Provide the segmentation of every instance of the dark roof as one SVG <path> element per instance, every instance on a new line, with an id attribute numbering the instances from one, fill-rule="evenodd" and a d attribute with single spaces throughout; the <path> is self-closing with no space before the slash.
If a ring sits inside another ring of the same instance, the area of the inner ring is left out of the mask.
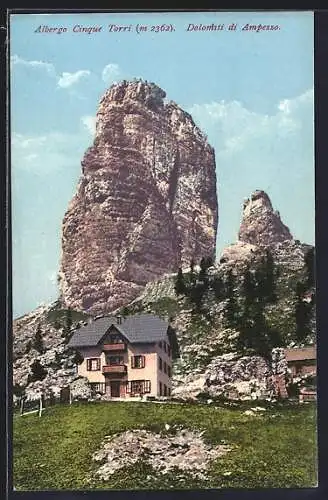
<path id="1" fill-rule="evenodd" d="M 310 347 L 300 348 L 293 348 L 285 349 L 285 355 L 287 362 L 295 361 L 310 360 L 315 360 L 316 358 L 316 346 L 308 346 Z"/>
<path id="2" fill-rule="evenodd" d="M 103 317 L 93 321 L 86 325 L 76 330 L 75 331 L 68 344 L 68 346 L 74 347 L 81 346 L 93 346 L 97 345 L 97 344 L 104 334 L 115 320 L 115 318 L 107 317 Z"/>
<path id="3" fill-rule="evenodd" d="M 165 339 L 169 323 L 158 317 L 150 314 L 139 314 L 122 318 L 119 325 L 116 317 L 101 317 L 95 320 L 75 331 L 68 344 L 70 347 L 93 346 L 97 345 L 109 328 L 113 325 L 123 334 L 130 343 L 154 343 Z"/>

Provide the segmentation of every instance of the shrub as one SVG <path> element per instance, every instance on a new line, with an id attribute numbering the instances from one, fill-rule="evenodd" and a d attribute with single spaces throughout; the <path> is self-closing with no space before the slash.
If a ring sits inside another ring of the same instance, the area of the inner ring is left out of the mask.
<path id="1" fill-rule="evenodd" d="M 14 395 L 19 398 L 24 395 L 25 390 L 24 386 L 21 385 L 16 383 L 16 384 L 13 385 L 13 395 Z"/>
<path id="2" fill-rule="evenodd" d="M 185 293 L 186 289 L 185 281 L 184 280 L 183 273 L 181 268 L 179 268 L 178 271 L 175 282 L 175 287 L 174 285 L 176 295 L 182 295 Z"/>
<path id="3" fill-rule="evenodd" d="M 39 360 L 35 360 L 32 364 L 30 368 L 31 368 L 31 372 L 28 377 L 28 383 L 40 380 L 40 381 L 44 379 L 47 375 L 47 371 L 40 362 Z"/>
<path id="4" fill-rule="evenodd" d="M 35 350 L 41 354 L 45 351 L 44 347 L 42 335 L 42 331 L 40 326 L 39 324 L 33 339 L 31 345 Z"/>

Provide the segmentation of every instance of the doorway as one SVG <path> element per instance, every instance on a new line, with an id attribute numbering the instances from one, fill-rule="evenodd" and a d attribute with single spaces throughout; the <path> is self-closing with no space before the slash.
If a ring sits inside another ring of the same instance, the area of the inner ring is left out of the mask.
<path id="1" fill-rule="evenodd" d="M 111 397 L 119 398 L 120 396 L 120 381 L 110 381 L 110 392 Z"/>

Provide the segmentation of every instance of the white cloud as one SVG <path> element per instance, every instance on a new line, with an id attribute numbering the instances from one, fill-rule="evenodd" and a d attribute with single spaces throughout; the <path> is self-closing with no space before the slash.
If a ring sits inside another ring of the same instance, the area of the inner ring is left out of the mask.
<path id="1" fill-rule="evenodd" d="M 89 132 L 91 136 L 94 136 L 96 129 L 96 118 L 97 117 L 93 116 L 86 115 L 81 117 L 81 121 L 84 128 Z"/>
<path id="2" fill-rule="evenodd" d="M 29 68 L 40 69 L 45 71 L 51 76 L 56 76 L 55 66 L 51 63 L 46 62 L 42 61 L 32 60 L 25 60 L 16 55 L 12 55 L 10 61 L 13 66 L 18 65 L 23 66 Z"/>
<path id="3" fill-rule="evenodd" d="M 62 88 L 68 88 L 76 84 L 82 79 L 88 76 L 91 74 L 89 70 L 78 70 L 78 71 L 74 73 L 64 72 L 62 74 L 59 78 L 58 81 L 58 86 Z"/>
<path id="4" fill-rule="evenodd" d="M 122 79 L 123 74 L 118 64 L 114 63 L 110 63 L 105 66 L 100 73 L 93 73 L 86 69 L 80 70 L 73 72 L 64 72 L 60 73 L 51 62 L 40 61 L 36 60 L 25 60 L 16 54 L 11 56 L 11 62 L 12 68 L 21 66 L 29 69 L 43 71 L 48 75 L 53 78 L 58 88 L 63 89 L 67 89 L 72 96 L 81 99 L 85 99 L 85 96 L 79 91 L 81 82 L 88 79 L 88 85 L 93 89 L 102 90 L 104 83 L 108 86 Z"/>
<path id="5" fill-rule="evenodd" d="M 37 148 L 43 146 L 47 139 L 47 137 L 45 136 L 28 136 L 21 134 L 14 134 L 12 137 L 12 147 L 18 147 L 22 150 L 26 150 Z"/>
<path id="6" fill-rule="evenodd" d="M 34 70 L 41 70 L 45 72 L 50 76 L 54 78 L 57 83 L 57 87 L 64 89 L 70 89 L 77 84 L 86 77 L 90 77 L 91 73 L 89 70 L 79 70 L 73 73 L 67 72 L 63 72 L 61 75 L 57 73 L 55 66 L 51 63 L 42 61 L 32 60 L 26 60 L 22 58 L 17 55 L 13 55 L 11 58 L 11 63 L 12 67 L 17 66 L 22 66 Z M 79 97 L 79 93 L 75 95 Z"/>
<path id="7" fill-rule="evenodd" d="M 303 241 L 310 241 L 313 223 L 314 198 L 314 93 L 311 89 L 293 98 L 284 99 L 277 103 L 275 112 L 269 115 L 253 112 L 237 101 L 221 101 L 192 106 L 189 111 L 200 128 L 207 133 L 209 141 L 215 150 L 218 177 L 221 230 L 226 239 L 218 241 L 220 248 L 236 240 L 241 214 L 241 201 L 256 189 L 264 189 L 271 197 L 274 204 L 281 213 L 284 221 L 290 228 L 295 237 Z"/>
<path id="8" fill-rule="evenodd" d="M 114 63 L 110 63 L 105 66 L 102 71 L 102 79 L 106 84 L 110 84 L 114 83 L 121 78 L 122 73 L 118 65 Z"/>
<path id="9" fill-rule="evenodd" d="M 73 134 L 56 132 L 52 132 L 47 134 L 31 136 L 23 134 L 12 134 L 11 139 L 11 153 L 12 169 L 15 176 L 21 170 L 29 171 L 39 175 L 43 175 L 69 168 L 79 169 L 80 160 L 85 150 L 90 144 L 90 135 L 82 132 Z"/>
<path id="10" fill-rule="evenodd" d="M 274 144 L 278 140 L 285 139 L 301 134 L 301 130 L 308 125 L 305 121 L 313 120 L 313 88 L 303 94 L 292 99 L 285 99 L 278 103 L 276 113 L 272 115 L 260 114 L 249 110 L 237 101 L 223 101 L 200 105 L 196 104 L 188 110 L 203 130 L 207 130 L 210 141 L 215 142 L 217 154 L 233 154 L 237 151 L 247 150 L 249 144 L 257 140 L 259 149 L 263 149 L 264 145 Z"/>

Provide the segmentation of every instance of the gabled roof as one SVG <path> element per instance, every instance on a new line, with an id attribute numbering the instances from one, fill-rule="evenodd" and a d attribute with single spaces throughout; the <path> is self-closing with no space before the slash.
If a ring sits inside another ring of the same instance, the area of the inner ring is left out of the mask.
<path id="1" fill-rule="evenodd" d="M 169 323 L 158 317 L 150 314 L 139 314 L 122 318 L 119 325 L 116 317 L 101 317 L 93 321 L 87 325 L 75 331 L 68 344 L 69 347 L 96 346 L 111 326 L 114 325 L 130 343 L 153 343 L 158 342 L 166 338 Z"/>
<path id="2" fill-rule="evenodd" d="M 294 361 L 311 360 L 315 360 L 316 358 L 316 346 L 308 346 L 310 347 L 300 348 L 293 348 L 285 349 L 285 355 L 287 362 Z"/>

